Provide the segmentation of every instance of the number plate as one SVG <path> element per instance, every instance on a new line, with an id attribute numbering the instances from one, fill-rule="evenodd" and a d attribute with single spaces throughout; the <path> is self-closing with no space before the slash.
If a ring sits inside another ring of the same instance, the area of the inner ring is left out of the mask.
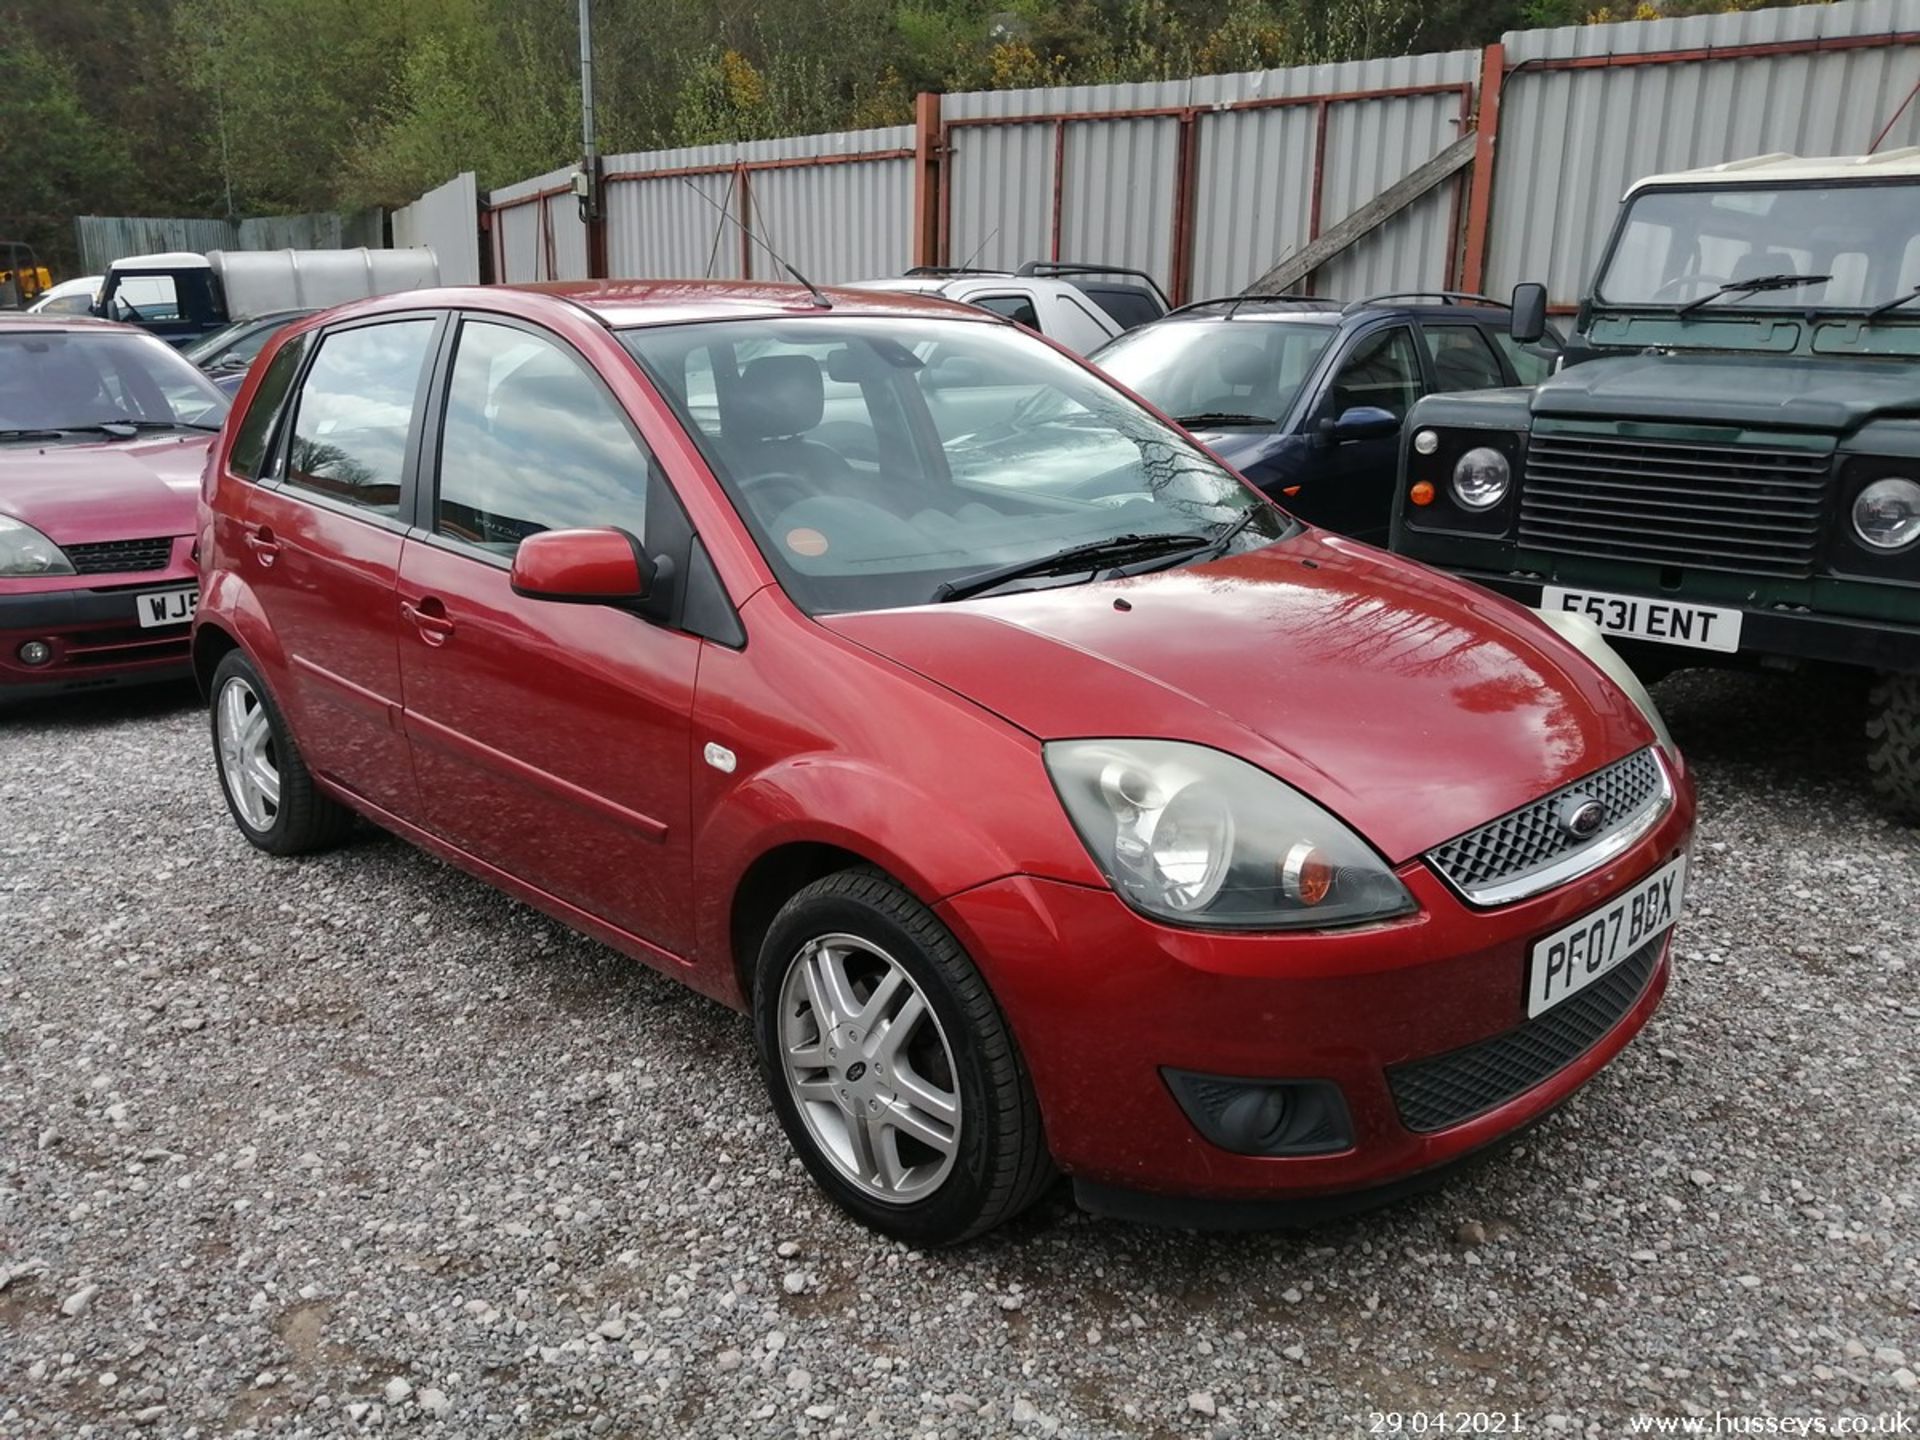
<path id="1" fill-rule="evenodd" d="M 165 591 L 145 592 L 135 597 L 138 623 L 141 628 L 152 628 L 184 624 L 192 619 L 197 605 L 197 589 L 178 589 Z"/>
<path id="2" fill-rule="evenodd" d="M 1664 644 L 1730 653 L 1738 650 L 1743 614 L 1737 609 L 1679 604 L 1658 599 L 1574 590 L 1551 586 L 1543 588 L 1540 609 L 1582 613 L 1604 632 Z"/>
<path id="3" fill-rule="evenodd" d="M 1683 855 L 1641 881 L 1614 901 L 1537 942 L 1531 950 L 1528 985 L 1528 1018 L 1536 1017 L 1594 982 L 1676 922 L 1682 904 L 1687 858 Z"/>

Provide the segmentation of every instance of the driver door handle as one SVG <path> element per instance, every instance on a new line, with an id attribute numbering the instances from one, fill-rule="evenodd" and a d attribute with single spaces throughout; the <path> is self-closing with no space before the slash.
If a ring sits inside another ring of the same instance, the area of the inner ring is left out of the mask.
<path id="1" fill-rule="evenodd" d="M 444 603 L 436 597 L 428 596 L 421 599 L 418 603 L 402 601 L 400 607 L 402 615 L 415 626 L 422 640 L 430 646 L 439 647 L 452 638 L 455 628 L 453 621 L 447 614 Z"/>
<path id="2" fill-rule="evenodd" d="M 262 525 L 248 532 L 245 537 L 246 543 L 263 567 L 270 567 L 274 564 L 280 550 L 280 545 L 270 527 Z"/>

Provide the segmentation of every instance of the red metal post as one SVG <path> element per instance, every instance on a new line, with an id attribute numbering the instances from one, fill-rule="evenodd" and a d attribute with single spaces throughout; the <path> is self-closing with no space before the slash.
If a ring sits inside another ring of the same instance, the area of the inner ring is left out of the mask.
<path id="1" fill-rule="evenodd" d="M 1323 219 L 1324 175 L 1325 152 L 1329 127 L 1330 102 L 1322 98 L 1315 104 L 1315 138 L 1310 187 L 1309 242 L 1320 237 Z M 1302 289 L 1308 296 L 1315 293 L 1316 275 L 1309 274 L 1303 278 Z"/>
<path id="2" fill-rule="evenodd" d="M 930 266 L 939 264 L 941 212 L 941 173 L 943 169 L 940 140 L 941 122 L 941 96 L 937 93 L 922 93 L 916 98 L 915 121 L 912 264 Z"/>
<path id="3" fill-rule="evenodd" d="M 1177 306 L 1190 300 L 1194 267 L 1195 230 L 1199 125 L 1197 112 L 1189 111 L 1181 116 L 1176 165 L 1173 231 L 1171 249 L 1171 297 Z"/>
<path id="4" fill-rule="evenodd" d="M 1051 214 L 1050 259 L 1057 262 L 1062 259 L 1062 240 L 1066 146 L 1066 120 L 1055 121 L 1054 137 Z"/>
<path id="5" fill-rule="evenodd" d="M 1487 242 L 1490 220 L 1501 89 L 1505 74 L 1504 46 L 1497 41 L 1484 48 L 1476 127 L 1477 142 L 1472 166 L 1466 233 L 1459 285 L 1468 292 L 1482 292 L 1485 284 Z"/>
<path id="6" fill-rule="evenodd" d="M 736 167 L 740 228 L 740 267 L 741 277 L 747 279 L 753 278 L 752 208 L 750 190 L 749 171 L 746 165 L 741 164 Z"/>

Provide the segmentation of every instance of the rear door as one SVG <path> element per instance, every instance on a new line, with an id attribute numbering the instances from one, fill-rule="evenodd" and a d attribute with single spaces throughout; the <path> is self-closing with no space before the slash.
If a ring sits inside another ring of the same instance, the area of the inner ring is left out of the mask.
<path id="1" fill-rule="evenodd" d="M 620 405 L 580 353 L 549 331 L 500 317 L 469 315 L 462 320 L 436 393 L 419 507 L 401 562 L 398 601 L 407 726 L 431 830 L 476 858 L 588 914 L 678 955 L 690 949 L 690 719 L 701 640 L 677 628 L 622 608 L 527 599 L 513 592 L 508 570 L 521 539 L 546 529 L 613 526 L 627 531 L 686 575 L 691 534 L 669 486 Z"/>
<path id="2" fill-rule="evenodd" d="M 334 327 L 319 335 L 293 397 L 280 453 L 251 498 L 235 554 L 286 662 L 279 688 L 308 767 L 373 805 L 417 823 L 418 809 L 408 748 L 399 721 L 400 681 L 395 594 L 405 523 L 406 477 L 419 441 L 418 421 L 429 365 L 445 317 L 413 312 Z"/>

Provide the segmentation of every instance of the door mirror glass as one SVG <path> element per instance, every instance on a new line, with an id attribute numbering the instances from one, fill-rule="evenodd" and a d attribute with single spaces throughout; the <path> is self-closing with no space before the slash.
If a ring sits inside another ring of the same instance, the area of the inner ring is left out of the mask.
<path id="1" fill-rule="evenodd" d="M 643 556 L 638 540 L 626 531 L 613 528 L 545 530 L 521 539 L 513 557 L 509 578 L 513 592 L 528 598 L 587 604 L 628 604 L 645 600 L 652 587 L 655 566 Z"/>
<path id="2" fill-rule="evenodd" d="M 1348 408 L 1329 424 L 1326 434 L 1329 439 L 1337 443 L 1380 438 L 1391 435 L 1399 429 L 1400 420 L 1394 413 L 1383 408 L 1363 405 Z"/>
<path id="3" fill-rule="evenodd" d="M 1510 336 L 1522 346 L 1537 343 L 1546 332 L 1547 304 L 1547 293 L 1544 285 L 1534 282 L 1524 282 L 1515 286 L 1511 294 Z"/>

